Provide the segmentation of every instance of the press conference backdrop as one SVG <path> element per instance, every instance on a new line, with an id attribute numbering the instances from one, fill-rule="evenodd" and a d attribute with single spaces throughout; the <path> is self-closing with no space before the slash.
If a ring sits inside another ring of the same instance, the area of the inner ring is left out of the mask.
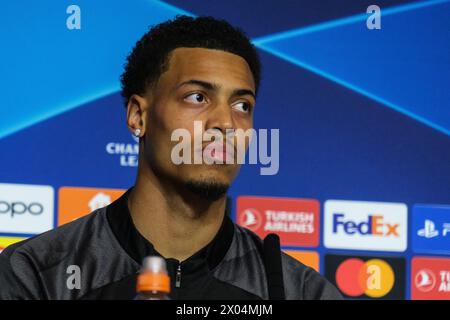
<path id="1" fill-rule="evenodd" d="M 255 115 L 255 128 L 279 129 L 279 172 L 274 175 L 260 175 L 260 165 L 244 165 L 230 192 L 233 220 L 263 236 L 269 232 L 278 232 L 285 251 L 323 274 L 350 299 L 450 299 L 450 1 L 346 0 L 249 1 L 235 0 L 171 0 L 163 1 L 142 0 L 50 1 L 3 1 L 0 5 L 1 44 L 0 57 L 0 248 L 71 221 L 113 201 L 135 182 L 138 147 L 125 125 L 125 112 L 120 95 L 119 79 L 126 56 L 148 27 L 180 14 L 222 17 L 245 30 L 259 50 L 264 69 Z"/>

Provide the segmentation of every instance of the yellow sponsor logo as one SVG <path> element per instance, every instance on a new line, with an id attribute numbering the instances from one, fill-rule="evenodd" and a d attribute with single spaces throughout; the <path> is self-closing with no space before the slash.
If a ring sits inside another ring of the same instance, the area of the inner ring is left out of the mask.
<path id="1" fill-rule="evenodd" d="M 15 237 L 0 237 L 0 252 L 10 245 L 15 243 L 26 239 L 27 238 Z"/>

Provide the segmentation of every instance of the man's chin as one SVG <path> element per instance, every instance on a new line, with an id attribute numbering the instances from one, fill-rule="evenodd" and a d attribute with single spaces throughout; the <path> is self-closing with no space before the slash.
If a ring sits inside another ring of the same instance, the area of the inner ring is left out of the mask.
<path id="1" fill-rule="evenodd" d="M 214 201 L 219 199 L 224 196 L 227 192 L 231 184 L 226 183 L 213 179 L 203 179 L 201 180 L 190 180 L 185 183 L 185 185 L 189 191 L 203 199 L 210 201 Z"/>

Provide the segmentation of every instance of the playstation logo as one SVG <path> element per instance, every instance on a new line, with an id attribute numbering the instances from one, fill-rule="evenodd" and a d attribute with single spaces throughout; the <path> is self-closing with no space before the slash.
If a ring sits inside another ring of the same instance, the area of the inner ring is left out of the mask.
<path id="1" fill-rule="evenodd" d="M 425 221 L 424 228 L 417 231 L 418 236 L 424 237 L 428 239 L 433 238 L 439 235 L 439 231 L 435 229 L 435 223 L 431 220 L 426 219 Z"/>
<path id="2" fill-rule="evenodd" d="M 443 236 L 447 236 L 445 235 L 450 234 L 450 223 L 444 223 L 443 226 Z"/>

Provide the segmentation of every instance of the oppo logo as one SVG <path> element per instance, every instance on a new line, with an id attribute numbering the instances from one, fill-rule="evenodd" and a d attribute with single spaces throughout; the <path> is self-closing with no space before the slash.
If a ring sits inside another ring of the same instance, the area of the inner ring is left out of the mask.
<path id="1" fill-rule="evenodd" d="M 41 203 L 34 202 L 27 204 L 23 202 L 12 202 L 0 201 L 0 214 L 9 214 L 13 219 L 15 215 L 21 215 L 29 213 L 29 214 L 37 216 L 37 215 L 41 215 L 44 211 L 44 207 Z"/>
<path id="2" fill-rule="evenodd" d="M 54 227 L 54 190 L 52 186 L 40 185 L 10 184 L 6 184 L 0 183 L 0 233 L 32 235 L 39 234 L 48 231 Z"/>

